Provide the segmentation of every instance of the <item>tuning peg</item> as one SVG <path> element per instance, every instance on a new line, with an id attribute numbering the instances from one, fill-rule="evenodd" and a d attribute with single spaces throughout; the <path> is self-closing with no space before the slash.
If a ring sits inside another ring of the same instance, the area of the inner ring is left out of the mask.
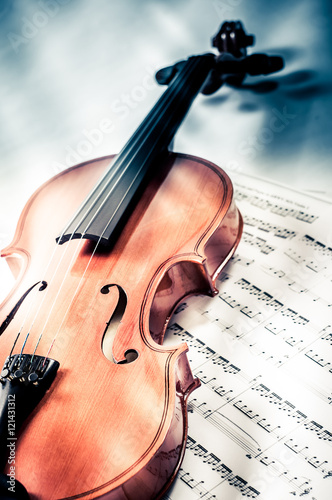
<path id="1" fill-rule="evenodd" d="M 269 56 L 265 54 L 252 54 L 252 55 L 245 57 L 243 61 L 246 73 L 250 75 L 265 75 L 279 71 L 284 68 L 284 61 L 282 57 L 278 56 Z"/>
<path id="2" fill-rule="evenodd" d="M 240 86 L 242 82 L 247 74 L 253 76 L 270 74 L 280 70 L 285 66 L 282 57 L 276 56 L 269 56 L 265 54 L 255 54 L 241 58 L 237 58 L 228 53 L 223 53 L 216 57 L 216 67 L 210 73 L 201 91 L 204 95 L 210 95 L 215 92 L 225 83 L 236 87 Z"/>
<path id="3" fill-rule="evenodd" d="M 229 53 L 237 57 L 242 57 L 246 55 L 246 48 L 254 44 L 254 36 L 246 34 L 240 21 L 228 21 L 223 23 L 220 29 L 217 34 L 213 37 L 212 42 L 212 46 L 217 48 L 220 53 Z"/>
<path id="4" fill-rule="evenodd" d="M 246 34 L 240 21 L 228 21 L 223 23 L 219 31 L 212 39 L 212 45 L 218 49 L 220 53 L 215 59 L 216 63 L 214 68 L 210 72 L 201 90 L 204 95 L 210 95 L 215 92 L 225 83 L 235 87 L 239 87 L 247 74 L 252 75 L 266 75 L 278 71 L 283 68 L 283 58 L 276 56 L 269 56 L 265 54 L 254 54 L 247 57 L 247 47 L 254 44 L 254 36 Z M 156 73 L 155 78 L 160 85 L 169 85 L 186 61 L 180 61 L 173 65 L 161 69 Z"/>
<path id="5" fill-rule="evenodd" d="M 226 81 L 228 75 L 223 73 L 218 66 L 218 56 L 216 59 L 216 64 L 215 68 L 211 70 L 200 92 L 205 95 L 210 95 L 216 92 Z M 233 56 L 227 53 L 225 53 L 220 56 L 227 60 L 228 59 L 234 60 Z"/>
<path id="6" fill-rule="evenodd" d="M 284 62 L 281 56 L 269 56 L 265 54 L 260 54 L 258 53 L 240 58 L 236 58 L 227 54 L 222 54 L 216 58 L 216 68 L 219 73 L 226 75 L 235 75 L 243 73 L 254 76 L 261 75 L 266 75 L 281 70 L 284 66 Z"/>

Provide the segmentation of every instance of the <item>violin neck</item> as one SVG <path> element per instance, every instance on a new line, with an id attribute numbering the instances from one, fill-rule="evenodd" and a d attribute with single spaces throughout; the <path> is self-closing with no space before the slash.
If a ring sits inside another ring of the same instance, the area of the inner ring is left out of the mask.
<path id="1" fill-rule="evenodd" d="M 185 117 L 214 63 L 214 57 L 211 53 L 200 56 L 195 56 L 191 57 L 186 61 L 169 86 L 126 145 L 120 155 L 127 150 L 127 147 L 138 141 L 138 147 L 146 152 L 152 148 L 161 151 L 167 149 L 180 125 Z"/>
<path id="2" fill-rule="evenodd" d="M 202 55 L 190 57 L 183 65 L 167 89 L 110 166 L 106 173 L 73 217 L 57 240 L 59 245 L 73 238 L 86 238 L 107 244 L 126 217 L 137 193 L 153 174 L 155 160 L 162 154 L 166 152 L 170 143 L 212 68 L 214 64 L 214 57 L 211 53 Z"/>

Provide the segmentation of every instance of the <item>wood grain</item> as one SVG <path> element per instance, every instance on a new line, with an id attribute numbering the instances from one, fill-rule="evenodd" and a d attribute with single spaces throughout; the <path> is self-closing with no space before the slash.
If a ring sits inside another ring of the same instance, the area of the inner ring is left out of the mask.
<path id="1" fill-rule="evenodd" d="M 60 246 L 55 246 L 55 238 L 108 166 L 111 156 L 85 163 L 61 173 L 41 187 L 28 202 L 21 216 L 12 244 L 2 251 L 2 256 L 10 258 L 13 269 L 17 271 L 14 257 L 19 256 L 20 267 L 15 288 L 1 306 L 2 321 L 26 290 L 38 281 L 44 280 L 49 284 L 44 291 L 35 291 L 29 295 L 0 339 L 0 355 L 3 363 L 23 322 L 27 318 L 16 351 L 21 347 L 25 335 L 33 322 L 25 352 L 32 353 L 39 335 L 43 332 L 36 354 L 46 355 L 53 338 L 56 337 L 50 356 L 60 362 L 60 368 L 55 381 L 20 433 L 16 451 L 16 477 L 23 483 L 34 500 L 46 500 L 83 498 L 87 500 L 98 498 L 145 500 L 159 498 L 175 476 L 183 455 L 187 426 L 186 403 L 188 395 L 199 383 L 192 376 L 186 357 L 187 347 L 184 343 L 169 349 L 161 345 L 167 324 L 174 308 L 185 296 L 195 293 L 214 293 L 216 277 L 238 243 L 242 228 L 241 218 L 232 201 L 232 186 L 227 176 L 214 165 L 193 157 L 172 154 L 155 179 L 149 183 L 117 241 L 108 249 L 98 248 L 93 254 L 95 244 L 86 240 L 72 240 Z M 109 287 L 109 293 L 100 293 L 103 285 L 119 285 L 127 296 L 127 305 L 113 341 L 114 363 L 105 357 L 101 348 L 104 332 L 117 304 L 118 296 L 116 287 Z M 129 349 L 138 351 L 138 358 L 130 364 L 119 364 Z"/>

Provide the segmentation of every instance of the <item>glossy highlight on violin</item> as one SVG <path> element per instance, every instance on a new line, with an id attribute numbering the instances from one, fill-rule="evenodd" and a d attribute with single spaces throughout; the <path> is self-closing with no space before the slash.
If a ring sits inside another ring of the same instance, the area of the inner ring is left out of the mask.
<path id="1" fill-rule="evenodd" d="M 261 54 L 247 56 L 246 47 L 253 43 L 253 37 L 246 35 L 240 21 L 223 24 L 213 41 L 220 55 L 209 53 L 191 57 L 156 73 L 157 82 L 169 86 L 119 154 L 79 164 L 55 176 L 36 191 L 23 209 L 12 243 L 2 251 L 18 281 L 1 307 L 0 328 L 0 352 L 2 361 L 0 410 L 0 455 L 3 471 L 1 491 L 16 491 L 19 498 L 39 500 L 72 499 L 145 500 L 161 498 L 176 476 L 184 454 L 187 434 L 187 401 L 191 392 L 199 386 L 199 380 L 193 377 L 187 358 L 187 345 L 164 346 L 163 341 L 167 325 L 174 310 L 185 297 L 195 294 L 214 295 L 217 276 L 234 253 L 242 233 L 242 218 L 234 202 L 232 184 L 226 173 L 209 161 L 192 156 L 170 152 L 169 145 L 195 98 L 201 92 L 209 96 L 223 84 L 240 85 L 246 74 L 268 74 L 282 68 L 282 59 Z M 11 477 L 8 443 L 15 442 L 15 478 Z M 13 400 L 15 404 L 15 429 L 9 426 Z"/>

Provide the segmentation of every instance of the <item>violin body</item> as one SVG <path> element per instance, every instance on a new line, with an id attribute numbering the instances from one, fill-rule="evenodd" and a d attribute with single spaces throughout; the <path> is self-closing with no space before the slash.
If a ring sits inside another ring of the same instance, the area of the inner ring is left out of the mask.
<path id="1" fill-rule="evenodd" d="M 0 355 L 3 364 L 0 381 L 0 498 L 19 500 L 149 500 L 160 499 L 173 481 L 183 458 L 187 435 L 187 399 L 200 382 L 192 374 L 186 354 L 187 344 L 168 345 L 163 339 L 171 315 L 184 298 L 194 294 L 215 295 L 217 277 L 239 243 L 242 230 L 242 218 L 233 201 L 233 188 L 228 176 L 212 163 L 192 156 L 170 153 L 168 148 L 198 93 L 213 94 L 225 82 L 238 88 L 246 74 L 269 74 L 282 68 L 282 58 L 260 54 L 246 55 L 246 47 L 253 44 L 253 36 L 246 35 L 240 22 L 225 22 L 212 42 L 221 54 L 204 53 L 158 71 L 156 79 L 166 90 L 116 157 L 109 156 L 72 167 L 47 182 L 31 197 L 21 215 L 13 241 L 2 253 L 16 277 L 16 284 L 0 309 Z"/>
<path id="2" fill-rule="evenodd" d="M 17 279 L 16 285 L 2 306 L 1 317 L 8 316 L 27 290 L 43 280 L 45 286 L 36 286 L 25 298 L 1 336 L 0 348 L 1 358 L 6 359 L 23 321 L 28 325 L 33 324 L 24 349 L 31 354 L 38 343 L 37 355 L 46 356 L 52 344 L 51 357 L 60 362 L 60 369 L 51 387 L 23 425 L 16 446 L 16 478 L 25 486 L 32 500 L 87 499 L 146 500 L 160 498 L 174 478 L 183 457 L 187 431 L 187 397 L 200 383 L 192 375 L 186 355 L 187 344 L 163 346 L 164 331 L 175 308 L 187 296 L 200 293 L 214 295 L 216 278 L 238 244 L 242 229 L 242 219 L 233 201 L 232 184 L 223 171 L 207 161 L 185 155 L 170 154 L 155 168 L 156 174 L 146 185 L 120 235 L 107 247 L 98 247 L 90 240 L 74 239 L 54 248 L 54 240 L 69 217 L 80 205 L 109 165 L 111 156 L 84 163 L 60 173 L 41 187 L 28 202 L 20 218 L 12 244 L 2 251 Z M 9 464 L 4 472 L 10 473 Z"/>

